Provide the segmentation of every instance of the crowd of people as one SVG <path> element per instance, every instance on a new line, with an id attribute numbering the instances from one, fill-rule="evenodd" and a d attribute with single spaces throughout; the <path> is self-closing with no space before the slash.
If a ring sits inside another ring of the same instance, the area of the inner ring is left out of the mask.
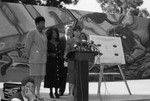
<path id="1" fill-rule="evenodd" d="M 86 34 L 83 31 L 82 33 L 82 29 L 79 25 L 75 26 L 67 25 L 64 27 L 64 32 L 65 32 L 60 38 L 60 34 L 58 28 L 54 27 L 50 27 L 45 32 L 45 18 L 42 16 L 40 16 L 35 19 L 35 22 L 36 28 L 28 32 L 25 43 L 24 53 L 21 57 L 26 58 L 29 60 L 29 77 L 24 79 L 22 82 L 22 92 L 17 95 L 18 96 L 22 96 L 20 101 L 25 101 L 26 98 L 30 101 L 32 101 L 37 98 L 41 99 L 40 90 L 42 80 L 44 80 L 44 88 L 49 88 L 49 97 L 52 98 L 58 98 L 64 94 L 66 86 L 66 81 L 70 82 L 69 83 L 69 96 L 74 96 L 74 84 L 75 80 L 74 73 L 75 75 L 74 66 L 74 61 L 68 59 L 66 54 L 70 51 L 74 50 L 77 46 L 78 43 L 81 43 L 81 39 L 86 40 L 88 39 Z M 11 99 L 11 101 L 15 101 L 14 99 L 19 98 L 14 95 Z M 54 92 L 53 90 L 55 90 L 55 94 Z M 37 96 L 32 96 L 35 95 Z"/>

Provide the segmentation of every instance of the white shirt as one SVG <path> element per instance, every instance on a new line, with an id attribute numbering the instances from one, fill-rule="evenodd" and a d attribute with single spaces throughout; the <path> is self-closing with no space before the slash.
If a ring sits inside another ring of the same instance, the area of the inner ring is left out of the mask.
<path id="1" fill-rule="evenodd" d="M 10 101 L 21 101 L 21 100 L 17 98 L 14 98 Z M 28 99 L 26 97 L 22 96 L 24 100 L 24 101 L 28 101 Z"/>

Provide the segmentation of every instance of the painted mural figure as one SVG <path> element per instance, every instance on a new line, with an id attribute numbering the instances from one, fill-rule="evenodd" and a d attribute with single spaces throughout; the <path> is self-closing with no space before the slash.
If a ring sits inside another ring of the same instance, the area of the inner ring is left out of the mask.
<path id="1" fill-rule="evenodd" d="M 9 53 L 9 52 L 13 51 L 17 51 L 19 57 L 21 57 L 23 53 L 21 49 L 24 48 L 24 45 L 20 43 L 17 43 L 16 46 L 10 49 L 7 49 L 0 52 L 0 60 L 6 59 L 7 57 L 8 62 L 6 62 L 3 64 L 2 62 L 0 72 L 3 77 L 6 73 L 8 68 L 12 65 L 13 61 L 12 55 L 11 57 Z"/>
<path id="2" fill-rule="evenodd" d="M 83 16 L 81 21 L 83 21 L 82 25 L 86 27 L 85 22 L 86 21 L 87 23 L 96 25 L 104 31 L 103 33 L 98 33 L 96 34 L 107 36 L 105 35 L 117 37 L 121 37 L 125 56 L 126 64 L 126 66 L 125 67 L 130 70 L 127 70 L 127 75 L 131 72 L 130 69 L 132 70 L 132 74 L 134 74 L 134 76 L 133 78 L 140 78 L 139 75 L 142 71 L 147 68 L 148 69 L 150 68 L 148 64 L 150 63 L 149 57 L 147 57 L 149 52 L 148 53 L 148 48 L 146 44 L 148 44 L 149 40 L 149 28 L 150 22 L 147 20 L 142 20 L 138 17 L 130 16 L 130 19 L 128 19 L 125 15 L 121 15 L 119 18 L 115 17 L 113 18 L 118 20 L 114 21 L 109 19 L 106 14 L 102 13 L 92 13 Z M 108 24 L 107 29 L 105 28 L 106 26 L 103 27 L 103 23 L 107 23 Z M 144 69 L 140 69 L 143 68 L 145 68 Z M 150 75 L 150 73 L 147 74 Z M 141 74 L 140 76 L 142 76 Z M 132 78 L 132 76 L 130 77 Z M 83 20 L 84 19 L 86 20 Z"/>
<path id="3" fill-rule="evenodd" d="M 126 62 L 127 64 L 131 64 L 137 60 L 141 57 L 145 55 L 146 51 L 145 47 L 141 44 L 140 39 L 138 35 L 132 32 L 128 26 L 122 26 L 120 25 L 114 28 L 110 31 L 109 35 L 116 37 L 121 37 L 122 41 L 123 48 L 125 56 Z"/>
<path id="4" fill-rule="evenodd" d="M 149 41 L 149 26 L 150 24 L 148 20 L 141 20 L 140 18 L 132 16 L 131 19 L 132 17 L 133 22 L 129 24 L 130 23 L 126 23 L 126 24 L 122 26 L 118 26 L 114 29 L 116 30 L 115 33 L 116 33 L 121 37 L 124 50 L 126 60 L 126 64 L 127 63 L 125 67 L 126 71 L 126 74 L 129 79 L 138 78 L 136 79 L 143 78 L 148 78 L 149 74 L 150 74 L 149 71 L 150 67 L 149 66 L 150 62 L 149 58 L 149 46 L 147 46 L 147 45 Z M 144 29 L 143 27 L 144 25 Z"/>

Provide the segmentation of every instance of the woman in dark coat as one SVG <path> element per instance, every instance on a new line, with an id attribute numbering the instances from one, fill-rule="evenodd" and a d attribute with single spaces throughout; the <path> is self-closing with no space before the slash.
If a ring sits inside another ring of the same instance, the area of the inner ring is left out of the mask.
<path id="1" fill-rule="evenodd" d="M 53 28 L 53 27 L 47 30 L 48 46 L 48 54 L 47 59 L 46 74 L 44 82 L 44 87 L 46 88 L 50 88 L 50 92 L 49 94 L 51 98 L 54 98 L 53 92 L 53 88 L 55 88 L 55 97 L 58 98 L 59 98 L 58 89 L 59 88 L 60 88 L 62 73 L 61 74 L 62 70 L 63 66 L 64 66 L 63 61 L 63 55 L 62 48 L 61 44 L 59 40 L 59 33 L 57 28 Z"/>

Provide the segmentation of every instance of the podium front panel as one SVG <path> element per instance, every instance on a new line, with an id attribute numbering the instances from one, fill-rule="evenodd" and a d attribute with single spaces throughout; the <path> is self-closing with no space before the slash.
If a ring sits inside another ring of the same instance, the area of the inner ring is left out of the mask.
<path id="1" fill-rule="evenodd" d="M 70 60 L 74 60 L 83 61 L 87 61 L 95 58 L 95 56 L 99 53 L 95 52 L 83 51 L 72 51 L 68 53 L 67 56 Z"/>

